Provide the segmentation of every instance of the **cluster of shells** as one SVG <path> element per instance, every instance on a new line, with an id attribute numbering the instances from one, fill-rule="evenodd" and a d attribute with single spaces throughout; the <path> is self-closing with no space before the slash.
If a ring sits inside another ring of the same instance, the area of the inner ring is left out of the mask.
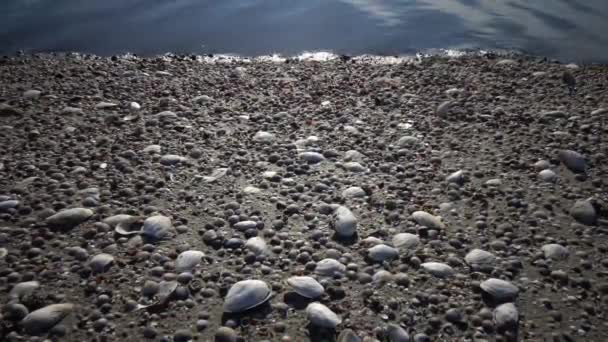
<path id="1" fill-rule="evenodd" d="M 523 59 L 432 59 L 410 64 L 386 65 L 353 62 L 203 63 L 200 59 L 170 56 L 160 58 L 69 56 L 62 58 L 9 58 L 1 61 L 0 124 L 5 155 L 0 157 L 0 257 L 1 340 L 18 341 L 33 336 L 55 340 L 259 341 L 386 341 L 393 342 L 519 340 L 601 340 L 608 329 L 605 325 L 608 265 L 606 163 L 606 101 L 600 93 L 606 71 Z M 569 95 L 559 76 L 566 70 L 583 81 L 576 95 Z"/>

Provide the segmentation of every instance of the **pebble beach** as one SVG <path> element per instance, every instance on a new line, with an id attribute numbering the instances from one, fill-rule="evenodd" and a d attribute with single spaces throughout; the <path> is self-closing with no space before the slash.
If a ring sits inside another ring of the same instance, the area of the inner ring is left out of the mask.
<path id="1" fill-rule="evenodd" d="M 608 68 L 601 65 L 573 65 L 520 55 L 471 55 L 400 58 L 254 59 L 167 55 L 150 58 L 131 56 L 102 57 L 71 54 L 3 57 L 0 64 L 0 341 L 336 341 L 340 342 L 509 341 L 608 341 Z"/>

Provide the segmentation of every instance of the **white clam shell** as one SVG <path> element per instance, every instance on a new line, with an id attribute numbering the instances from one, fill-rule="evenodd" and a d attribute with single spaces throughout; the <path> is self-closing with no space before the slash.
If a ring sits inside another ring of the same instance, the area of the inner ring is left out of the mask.
<path id="1" fill-rule="evenodd" d="M 260 255 L 269 254 L 270 251 L 266 242 L 263 238 L 259 237 L 252 237 L 247 240 L 244 246 L 247 249 L 254 253 L 256 255 Z"/>
<path id="2" fill-rule="evenodd" d="M 327 307 L 325 305 L 315 302 L 308 305 L 306 309 L 306 314 L 309 321 L 314 325 L 319 327 L 333 329 L 337 327 L 342 321 L 340 317 Z"/>
<path id="3" fill-rule="evenodd" d="M 420 239 L 417 235 L 409 233 L 399 233 L 394 236 L 392 240 L 393 247 L 400 248 L 411 250 L 416 248 L 420 243 Z"/>
<path id="4" fill-rule="evenodd" d="M 392 247 L 388 246 L 384 244 L 378 244 L 368 249 L 368 255 L 371 259 L 375 261 L 380 262 L 387 260 L 391 260 L 397 258 L 399 254 L 398 250 Z"/>
<path id="5" fill-rule="evenodd" d="M 480 284 L 481 289 L 487 294 L 494 300 L 500 302 L 509 302 L 515 300 L 518 295 L 519 290 L 518 287 L 507 281 L 500 279 L 495 278 L 491 278 L 486 280 Z"/>
<path id="6" fill-rule="evenodd" d="M 386 335 L 388 339 L 389 342 L 409 342 L 410 340 L 409 334 L 400 326 L 392 323 L 389 323 L 386 328 Z"/>
<path id="7" fill-rule="evenodd" d="M 189 272 L 193 270 L 202 260 L 205 255 L 203 252 L 194 250 L 190 250 L 182 252 L 178 255 L 175 266 L 177 272 L 184 272 L 188 271 Z"/>
<path id="8" fill-rule="evenodd" d="M 63 303 L 61 304 L 53 304 L 34 311 L 30 313 L 23 319 L 21 323 L 26 333 L 30 335 L 42 335 L 59 323 L 72 312 L 74 305 L 67 303 Z"/>
<path id="9" fill-rule="evenodd" d="M 336 232 L 339 236 L 346 237 L 350 237 L 356 234 L 358 221 L 355 215 L 347 208 L 343 206 L 338 206 L 334 213 L 334 220 L 333 227 Z"/>
<path id="10" fill-rule="evenodd" d="M 452 267 L 446 264 L 437 262 L 427 262 L 427 263 L 420 264 L 422 268 L 432 275 L 439 278 L 444 278 L 452 276 L 455 272 Z"/>
<path id="11" fill-rule="evenodd" d="M 565 247 L 559 244 L 546 244 L 541 247 L 541 249 L 544 254 L 545 258 L 556 260 L 560 260 L 567 259 L 569 255 L 569 250 Z"/>
<path id="12" fill-rule="evenodd" d="M 9 293 L 9 298 L 20 298 L 28 295 L 32 293 L 37 289 L 40 287 L 40 283 L 37 281 L 25 281 L 27 282 L 22 282 L 17 284 L 13 287 Z"/>
<path id="13" fill-rule="evenodd" d="M 440 218 L 429 213 L 422 211 L 415 211 L 410 217 L 417 223 L 422 226 L 432 229 L 440 230 L 445 229 L 445 225 L 440 219 Z"/>
<path id="14" fill-rule="evenodd" d="M 320 297 L 325 291 L 323 286 L 313 278 L 308 276 L 295 276 L 287 279 L 286 281 L 289 286 L 293 289 L 293 291 L 302 296 L 307 298 L 314 299 Z"/>
<path id="15" fill-rule="evenodd" d="M 315 273 L 324 276 L 331 277 L 337 273 L 344 273 L 347 267 L 335 259 L 327 258 L 320 261 L 316 264 Z"/>
<path id="16" fill-rule="evenodd" d="M 89 262 L 89 266 L 94 273 L 102 273 L 106 272 L 113 263 L 115 258 L 111 255 L 106 253 L 102 253 L 94 256 Z"/>
<path id="17" fill-rule="evenodd" d="M 264 281 L 258 280 L 245 280 L 235 283 L 229 290 L 226 296 L 223 308 L 224 308 L 224 312 L 231 313 L 239 313 L 251 309 L 264 303 L 270 299 L 272 293 L 269 286 Z"/>
<path id="18" fill-rule="evenodd" d="M 465 257 L 465 262 L 469 265 L 473 266 L 490 265 L 494 264 L 496 259 L 495 255 L 491 253 L 484 250 L 478 249 L 472 249 Z"/>
<path id="19" fill-rule="evenodd" d="M 493 315 L 494 321 L 498 329 L 505 329 L 517 326 L 519 319 L 519 315 L 518 311 L 516 307 L 513 303 L 507 303 L 497 306 L 494 310 Z"/>
<path id="20" fill-rule="evenodd" d="M 159 215 L 149 217 L 145 220 L 143 225 L 142 234 L 143 235 L 149 238 L 158 239 L 162 239 L 167 237 L 172 227 L 171 219 L 165 216 Z"/>
<path id="21" fill-rule="evenodd" d="M 94 214 L 92 210 L 84 208 L 72 208 L 63 210 L 47 218 L 46 221 L 47 224 L 54 227 L 67 228 L 72 228 L 85 221 L 89 218 Z"/>

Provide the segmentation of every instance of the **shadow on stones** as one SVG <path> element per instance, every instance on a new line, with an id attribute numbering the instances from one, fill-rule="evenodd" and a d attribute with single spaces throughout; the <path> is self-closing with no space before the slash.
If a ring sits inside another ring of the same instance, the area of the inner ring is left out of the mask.
<path id="1" fill-rule="evenodd" d="M 291 307 L 292 307 L 297 310 L 301 310 L 305 309 L 308 305 L 309 304 L 313 302 L 314 300 L 302 296 L 294 292 L 289 292 L 284 295 L 284 302 Z"/>
<path id="2" fill-rule="evenodd" d="M 343 237 L 336 233 L 334 233 L 333 237 L 332 235 L 332 240 L 339 243 L 344 246 L 351 246 L 357 243 L 359 239 L 359 237 L 357 233 L 350 237 Z"/>
<path id="3" fill-rule="evenodd" d="M 249 325 L 252 321 L 259 320 L 263 320 L 270 316 L 273 310 L 269 300 L 263 304 L 251 309 L 238 313 L 223 313 L 221 320 L 223 326 L 229 320 L 235 321 L 240 327 L 245 327 Z"/>
<path id="4" fill-rule="evenodd" d="M 332 342 L 336 341 L 336 333 L 335 329 L 330 329 L 318 327 L 313 325 L 314 324 L 309 323 L 306 327 L 310 341 L 321 342 Z"/>

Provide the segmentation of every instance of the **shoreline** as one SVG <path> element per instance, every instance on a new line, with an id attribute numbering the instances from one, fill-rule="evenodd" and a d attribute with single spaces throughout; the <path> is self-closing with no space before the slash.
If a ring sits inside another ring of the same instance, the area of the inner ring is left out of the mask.
<path id="1" fill-rule="evenodd" d="M 278 53 L 274 53 L 263 55 L 251 56 L 227 53 L 210 53 L 206 54 L 192 53 L 179 53 L 167 52 L 163 54 L 141 55 L 128 52 L 115 55 L 101 55 L 79 52 L 39 52 L 33 53 L 18 51 L 13 54 L 1 56 L 5 58 L 26 58 L 30 57 L 45 58 L 68 58 L 72 57 L 93 58 L 145 59 L 164 58 L 188 58 L 203 62 L 212 63 L 220 62 L 224 63 L 235 62 L 245 63 L 268 62 L 276 63 L 293 62 L 326 62 L 339 60 L 344 61 L 385 64 L 394 64 L 415 62 L 423 59 L 444 58 L 463 58 L 514 59 L 533 60 L 558 64 L 573 64 L 589 66 L 602 66 L 607 64 L 603 62 L 595 61 L 581 63 L 576 61 L 566 61 L 528 54 L 519 51 L 500 49 L 426 49 L 413 54 L 367 54 L 353 55 L 337 53 L 327 50 L 305 51 L 295 55 L 286 55 Z"/>
<path id="2" fill-rule="evenodd" d="M 366 341 L 525 340 L 607 340 L 608 303 L 608 107 L 608 69 L 602 65 L 560 64 L 529 56 L 435 56 L 413 60 L 384 58 L 394 64 L 334 58 L 324 62 L 267 62 L 166 55 L 149 58 L 67 54 L 63 56 L 27 55 L 0 59 L 0 138 L 4 147 L 0 163 L 0 339 L 9 341 L 36 334 L 71 340 L 135 340 L 262 341 L 357 341 L 351 333 Z M 266 283 L 249 290 L 257 294 L 241 301 L 226 295 L 235 284 L 250 278 Z M 312 276 L 324 290 L 303 281 L 295 276 Z M 565 73 L 573 78 L 577 91 L 570 92 L 566 83 Z M 254 310 L 236 314 L 225 312 L 253 306 Z M 305 307 L 314 300 L 326 307 L 313 306 L 307 314 Z M 295 293 L 315 294 L 311 301 Z"/>

